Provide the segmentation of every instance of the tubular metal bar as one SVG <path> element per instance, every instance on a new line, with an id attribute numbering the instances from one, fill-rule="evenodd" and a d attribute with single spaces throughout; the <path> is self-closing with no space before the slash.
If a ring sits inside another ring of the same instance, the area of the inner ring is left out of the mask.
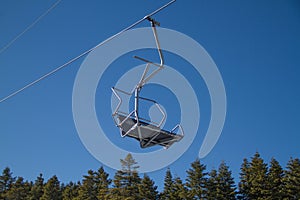
<path id="1" fill-rule="evenodd" d="M 145 79 L 144 79 L 143 83 L 144 81 L 143 85 L 147 82 L 156 74 L 161 70 L 163 69 L 163 66 L 160 67 L 156 70 L 151 73 L 153 74 L 151 74 Z"/>
<path id="2" fill-rule="evenodd" d="M 125 119 L 118 124 L 120 126 L 122 126 L 124 122 L 130 118 L 130 116 L 134 114 L 134 111 L 133 111 L 127 115 Z"/>
<path id="3" fill-rule="evenodd" d="M 114 117 L 118 114 L 120 113 L 129 116 L 125 119 L 127 120 L 136 110 L 134 110 L 130 113 L 129 114 L 121 111 L 119 111 L 120 107 L 123 102 L 122 99 L 118 93 L 118 92 L 123 93 L 127 95 L 132 95 L 132 94 L 114 87 L 110 88 L 112 89 L 113 93 L 119 101 L 118 104 L 115 109 L 112 115 Z M 159 127 L 162 125 L 166 118 L 166 114 L 156 101 L 151 99 L 138 96 L 138 100 L 139 99 L 151 102 L 157 107 L 162 114 L 163 117 L 162 118 L 160 122 L 156 122 L 146 119 L 142 118 L 138 116 L 139 121 L 141 119 L 150 123 L 150 124 L 154 124 L 158 126 Z M 117 123 L 116 120 L 114 120 L 117 126 L 119 126 L 123 124 L 123 122 Z"/>
<path id="4" fill-rule="evenodd" d="M 122 99 L 121 98 L 117 93 L 118 92 L 116 92 L 114 87 L 111 88 L 114 94 L 117 98 L 119 101 L 119 102 L 113 114 L 113 116 L 117 113 L 122 103 Z"/>
<path id="5" fill-rule="evenodd" d="M 135 90 L 135 110 L 134 108 L 135 114 L 135 118 L 137 122 L 137 125 L 139 125 L 139 113 L 138 115 L 139 107 L 139 97 L 140 89 L 138 86 Z"/>
<path id="6" fill-rule="evenodd" d="M 139 116 L 140 121 L 143 121 L 148 123 L 154 125 L 158 126 L 159 124 L 159 123 L 152 121 L 151 120 L 140 117 Z M 126 115 L 127 117 L 128 113 L 120 111 L 119 111 L 114 115 L 121 114 Z M 116 123 L 117 125 L 119 124 L 117 123 Z"/>
<path id="7" fill-rule="evenodd" d="M 140 81 L 137 85 L 137 87 L 141 88 L 147 82 L 156 74 L 161 70 L 164 68 L 164 59 L 160 45 L 157 32 L 156 27 L 155 25 L 159 23 L 157 22 L 149 16 L 147 18 L 151 23 L 152 29 L 155 40 L 156 45 L 158 52 L 160 60 L 160 64 L 157 64 L 149 61 L 145 59 L 141 58 L 137 56 L 133 56 L 136 58 L 146 62 L 147 64 L 142 76 L 141 80 Z M 158 67 L 159 68 L 155 70 L 150 74 L 146 77 L 146 75 L 149 70 L 150 64 L 152 64 Z"/>
<path id="8" fill-rule="evenodd" d="M 152 21 L 152 29 L 154 34 L 155 40 L 159 55 L 160 59 L 160 66 L 162 67 L 164 64 L 164 60 L 161 48 L 160 49 L 160 44 L 158 38 L 157 31 L 154 23 Z"/>
<path id="9" fill-rule="evenodd" d="M 130 93 L 123 90 L 119 89 L 115 87 L 112 87 L 113 90 L 123 93 L 127 95 L 132 95 L 132 92 Z"/>
<path id="10" fill-rule="evenodd" d="M 171 140 L 162 142 L 159 142 L 155 141 L 155 137 L 151 142 L 151 143 L 155 143 L 155 144 L 164 146 L 165 149 L 167 149 L 175 142 L 177 142 L 181 140 L 181 138 L 175 138 Z M 151 144 L 147 142 L 147 143 L 143 145 L 141 146 L 145 148 L 147 147 Z"/>
<path id="11" fill-rule="evenodd" d="M 146 147 L 150 145 L 153 141 L 153 140 L 157 138 L 157 137 L 160 133 L 159 132 L 151 138 L 147 143 L 142 146 L 145 147 Z"/>
<path id="12" fill-rule="evenodd" d="M 143 100 L 152 102 L 152 103 L 156 104 L 158 103 L 154 100 L 142 97 L 138 97 Z"/>
<path id="13" fill-rule="evenodd" d="M 131 131 L 138 127 L 137 124 L 137 123 L 131 127 L 123 136 L 122 131 L 121 132 L 121 136 L 124 137 L 128 135 Z"/>
<path id="14" fill-rule="evenodd" d="M 159 67 L 160 65 L 151 61 L 148 60 L 135 55 L 136 56 L 132 56 L 135 58 L 150 64 L 152 64 Z"/>
<path id="15" fill-rule="evenodd" d="M 155 103 L 155 104 L 158 108 L 161 113 L 162 113 L 163 117 L 158 125 L 158 127 L 162 127 L 161 126 L 165 120 L 166 118 L 166 114 L 165 113 L 159 105 L 160 104 Z"/>
<path id="16" fill-rule="evenodd" d="M 179 134 L 183 137 L 184 136 L 184 132 L 182 126 L 179 124 L 178 124 L 170 131 L 173 133 L 177 135 L 179 135 L 173 132 L 177 129 L 179 129 L 181 133 Z"/>
<path id="17" fill-rule="evenodd" d="M 137 85 L 135 86 L 141 88 L 147 83 L 145 82 L 147 82 L 156 74 L 165 67 L 158 64 L 148 61 L 147 60 L 137 56 L 134 56 L 134 58 L 136 58 L 140 60 L 147 62 L 146 67 L 142 75 L 141 79 Z M 158 67 L 159 68 L 155 70 L 147 76 L 146 77 L 148 70 L 149 72 L 150 65 L 151 64 Z"/>
<path id="18" fill-rule="evenodd" d="M 138 87 L 141 88 L 144 84 L 144 80 L 150 68 L 149 65 L 151 64 L 147 63 L 146 66 L 146 68 L 144 70 L 140 80 L 136 86 L 137 89 Z"/>
<path id="19" fill-rule="evenodd" d="M 153 104 L 154 102 L 154 105 L 158 108 L 161 113 L 162 113 L 163 117 L 159 123 L 157 123 L 150 121 L 151 123 L 158 124 L 158 128 L 159 127 L 162 125 L 166 118 L 166 114 L 165 113 L 161 107 L 162 106 L 158 106 L 160 105 L 154 100 L 142 97 L 139 97 L 139 99 L 140 99 L 152 102 Z"/>
<path id="20" fill-rule="evenodd" d="M 140 128 L 140 126 L 137 126 L 137 129 L 139 137 L 140 145 L 143 140 Z"/>

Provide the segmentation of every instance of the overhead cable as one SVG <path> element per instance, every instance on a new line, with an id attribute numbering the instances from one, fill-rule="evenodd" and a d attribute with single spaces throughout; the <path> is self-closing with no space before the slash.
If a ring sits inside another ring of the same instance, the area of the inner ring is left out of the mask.
<path id="1" fill-rule="evenodd" d="M 62 0 L 59 0 L 57 1 L 41 15 L 27 27 L 13 39 L 2 48 L 0 50 L 0 55 L 6 50 L 22 36 L 35 25 L 44 17 L 52 11 L 61 1 Z"/>
<path id="2" fill-rule="evenodd" d="M 172 0 L 163 6 L 159 8 L 151 13 L 147 15 L 141 19 L 135 22 L 131 25 L 112 36 L 103 41 L 97 45 L 75 57 L 67 62 L 61 65 L 55 69 L 49 72 L 37 79 L 33 81 L 21 88 L 12 93 L 5 97 L 0 100 L 0 104 L 1 103 L 14 96 L 26 89 L 34 85 L 44 79 L 50 76 L 69 65 L 82 57 L 86 55 L 97 48 L 103 45 L 112 40 L 118 36 L 134 27 L 153 15 L 159 12 L 163 9 L 165 8 L 176 1 L 177 0 Z"/>

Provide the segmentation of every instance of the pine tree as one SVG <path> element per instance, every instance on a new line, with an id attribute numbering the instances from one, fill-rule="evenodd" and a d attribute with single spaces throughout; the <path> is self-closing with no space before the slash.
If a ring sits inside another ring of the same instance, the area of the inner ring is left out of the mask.
<path id="1" fill-rule="evenodd" d="M 266 165 L 258 152 L 256 152 L 249 164 L 245 159 L 241 169 L 241 174 L 240 191 L 242 194 L 243 199 L 264 199 L 268 198 L 269 194 L 268 188 L 267 171 L 268 171 L 267 164 Z"/>
<path id="2" fill-rule="evenodd" d="M 144 174 L 144 176 L 141 181 L 141 184 L 139 186 L 139 195 L 140 199 L 144 200 L 148 200 L 149 199 L 154 200 L 158 198 L 158 196 L 157 185 L 156 187 L 154 181 L 150 179 L 150 177 L 146 174 Z"/>
<path id="3" fill-rule="evenodd" d="M 101 166 L 98 170 L 95 176 L 95 180 L 97 184 L 97 195 L 98 199 L 102 199 L 100 200 L 106 199 L 109 193 L 109 186 L 111 183 L 112 182 L 111 179 L 107 178 L 109 177 L 109 174 L 105 172 L 103 166 Z"/>
<path id="4" fill-rule="evenodd" d="M 117 171 L 114 177 L 114 186 L 111 190 L 110 198 L 119 199 L 130 199 L 134 198 L 136 199 L 139 195 L 139 185 L 141 180 L 138 174 L 137 170 L 139 167 L 136 162 L 133 158 L 131 154 L 128 154 L 125 159 L 121 159 L 120 161 L 122 166 L 122 169 Z"/>
<path id="5" fill-rule="evenodd" d="M 188 192 L 188 197 L 191 199 L 202 199 L 204 198 L 206 194 L 205 187 L 207 179 L 206 177 L 207 173 L 203 171 L 207 170 L 206 169 L 206 166 L 202 164 L 201 164 L 199 159 L 196 159 L 191 165 L 191 169 L 187 170 L 187 174 L 186 185 L 189 191 Z"/>
<path id="6" fill-rule="evenodd" d="M 130 153 L 124 158 L 126 159 L 120 159 L 121 164 L 122 168 L 122 171 L 126 173 L 138 172 L 137 171 L 137 170 L 139 167 L 137 164 L 137 163 L 133 158 L 131 154 Z"/>
<path id="7" fill-rule="evenodd" d="M 265 199 L 269 196 L 269 192 L 267 186 L 268 181 L 267 180 L 267 172 L 268 170 L 267 165 L 260 156 L 260 155 L 257 151 L 251 161 L 250 165 L 251 167 L 250 168 L 252 180 L 251 179 L 250 197 L 253 199 Z"/>
<path id="8" fill-rule="evenodd" d="M 45 185 L 44 188 L 44 192 L 40 200 L 61 200 L 62 198 L 62 193 L 60 183 L 57 177 L 54 175 L 55 176 L 51 177 Z"/>
<path id="9" fill-rule="evenodd" d="M 33 200 L 39 200 L 43 194 L 44 183 L 44 179 L 42 174 L 40 174 L 35 181 L 35 182 L 31 189 L 30 194 L 30 198 L 28 199 Z"/>
<path id="10" fill-rule="evenodd" d="M 92 170 L 88 170 L 88 175 L 84 175 L 84 178 L 78 192 L 78 197 L 75 199 L 82 200 L 97 200 L 97 183 L 95 179 L 95 172 Z"/>
<path id="11" fill-rule="evenodd" d="M 62 199 L 65 200 L 74 200 L 77 196 L 78 198 L 78 193 L 80 185 L 80 182 L 76 183 L 71 182 L 69 183 L 65 186 L 64 187 L 62 194 Z"/>
<path id="12" fill-rule="evenodd" d="M 11 187 L 7 192 L 5 196 L 5 199 L 8 200 L 23 200 L 29 197 L 31 186 L 28 182 L 24 182 L 24 179 L 22 177 L 18 177 L 15 183 L 13 183 Z"/>
<path id="13" fill-rule="evenodd" d="M 217 170 L 213 169 L 209 174 L 208 172 L 208 178 L 205 185 L 206 190 L 206 194 L 205 199 L 210 200 L 212 200 L 217 199 L 219 191 L 218 184 L 218 177 Z"/>
<path id="14" fill-rule="evenodd" d="M 118 200 L 122 200 L 122 196 L 124 192 L 124 189 L 125 185 L 123 183 L 123 178 L 125 173 L 122 172 L 124 171 L 118 170 L 115 174 L 113 181 L 114 184 L 113 188 L 110 189 L 109 198 L 110 199 Z"/>
<path id="15" fill-rule="evenodd" d="M 284 176 L 283 170 L 279 163 L 276 159 L 272 158 L 270 163 L 270 167 L 268 173 L 268 185 L 269 195 L 268 199 L 275 200 L 280 200 L 284 198 L 283 183 L 283 174 Z"/>
<path id="16" fill-rule="evenodd" d="M 173 188 L 173 183 L 174 185 L 173 179 L 170 168 L 168 168 L 166 172 L 166 174 L 164 180 L 164 187 L 163 191 L 160 196 L 161 199 L 164 200 L 170 200 L 172 196 Z"/>
<path id="17" fill-rule="evenodd" d="M 300 199 L 300 161 L 298 158 L 294 159 L 291 158 L 288 163 L 286 169 L 285 174 L 283 179 L 284 185 L 284 191 L 287 199 L 296 200 Z"/>
<path id="18" fill-rule="evenodd" d="M 217 199 L 229 200 L 233 200 L 236 199 L 236 188 L 235 184 L 234 179 L 232 176 L 232 172 L 230 171 L 228 166 L 224 163 L 226 162 L 222 162 L 219 167 L 218 169 L 217 182 Z"/>
<path id="19" fill-rule="evenodd" d="M 248 195 L 250 192 L 250 165 L 249 161 L 245 158 L 243 161 L 240 171 L 241 171 L 240 174 L 239 191 L 239 195 L 238 198 L 241 199 L 248 199 Z"/>
<path id="20" fill-rule="evenodd" d="M 176 200 L 183 200 L 188 198 L 187 193 L 188 192 L 186 187 L 184 185 L 182 181 L 179 177 L 176 177 L 173 181 L 172 187 L 171 198 L 169 199 Z"/>
<path id="21" fill-rule="evenodd" d="M 15 182 L 16 178 L 12 176 L 13 173 L 11 172 L 9 167 L 6 167 L 3 171 L 1 176 L 0 177 L 0 199 L 4 199 L 6 191 L 7 192 L 11 188 L 13 183 Z"/>
<path id="22" fill-rule="evenodd" d="M 211 199 L 228 200 L 232 200 L 236 199 L 236 194 L 235 189 L 236 191 L 235 183 L 228 166 L 223 162 L 219 165 L 218 171 L 214 169 L 209 173 L 209 177 L 206 184 L 207 194 L 206 199 Z"/>

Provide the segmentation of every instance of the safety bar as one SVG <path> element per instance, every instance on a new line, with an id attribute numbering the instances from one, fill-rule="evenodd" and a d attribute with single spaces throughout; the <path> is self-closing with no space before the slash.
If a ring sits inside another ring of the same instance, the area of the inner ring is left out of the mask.
<path id="1" fill-rule="evenodd" d="M 117 106 L 112 115 L 113 117 L 119 113 L 126 114 L 127 116 L 122 122 L 116 123 L 116 119 L 115 122 L 118 126 L 119 126 L 123 124 L 128 118 L 132 116 L 132 114 L 137 110 L 133 110 L 132 112 L 127 115 L 128 114 L 119 110 L 122 103 L 123 102 L 121 97 L 120 96 L 117 92 L 120 92 L 130 96 L 133 93 L 129 93 L 120 89 L 113 87 L 111 88 L 114 94 L 117 98 L 119 101 Z M 162 118 L 159 123 L 151 121 L 143 118 L 139 118 L 142 119 L 158 126 L 159 128 L 164 123 L 166 119 L 166 115 L 165 113 L 159 104 L 154 100 L 148 98 L 140 97 L 139 98 L 139 99 L 151 102 L 156 106 L 161 113 L 162 114 Z"/>
<path id="2" fill-rule="evenodd" d="M 177 135 L 181 135 L 183 137 L 184 136 L 184 132 L 182 126 L 179 124 L 177 124 L 171 131 L 171 133 L 173 133 Z M 179 129 L 180 130 L 180 134 L 176 134 L 175 131 L 175 130 Z"/>
<path id="3" fill-rule="evenodd" d="M 154 100 L 142 97 L 140 97 L 138 98 L 144 100 L 148 101 L 153 102 L 156 107 L 158 108 L 161 113 L 162 113 L 163 117 L 160 122 L 159 124 L 158 122 L 158 127 L 162 127 L 160 126 L 165 122 L 166 116 L 165 112 L 163 110 L 159 104 Z M 150 121 L 151 123 L 153 122 L 151 121 Z"/>
<path id="4" fill-rule="evenodd" d="M 121 90 L 114 87 L 111 88 L 115 96 L 116 96 L 119 101 L 119 102 L 115 110 L 112 115 L 115 116 L 115 115 L 118 111 L 122 103 L 122 99 L 121 98 L 117 93 L 116 91 L 122 92 L 126 94 L 127 92 Z"/>

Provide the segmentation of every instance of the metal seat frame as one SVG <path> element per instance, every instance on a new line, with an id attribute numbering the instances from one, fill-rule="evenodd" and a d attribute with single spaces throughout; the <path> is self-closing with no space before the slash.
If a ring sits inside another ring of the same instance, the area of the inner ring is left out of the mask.
<path id="1" fill-rule="evenodd" d="M 184 133 L 183 129 L 179 123 L 170 131 L 164 130 L 160 128 L 166 120 L 166 115 L 164 111 L 158 103 L 154 100 L 142 97 L 140 95 L 141 90 L 146 83 L 155 75 L 164 68 L 164 60 L 157 33 L 156 29 L 156 25 L 161 25 L 156 21 L 149 17 L 146 18 L 150 21 L 156 44 L 160 60 L 159 64 L 145 59 L 137 56 L 133 57 L 146 63 L 146 66 L 139 82 L 131 92 L 127 92 L 117 88 L 113 87 L 112 88 L 113 93 L 119 101 L 112 115 L 115 123 L 118 128 L 119 126 L 121 137 L 130 137 L 139 140 L 140 144 L 142 148 L 150 147 L 156 145 L 160 145 L 166 148 L 170 147 L 174 142 L 178 142 L 184 137 Z M 154 104 L 158 109 L 162 115 L 162 119 L 158 123 L 150 120 L 141 118 L 139 115 L 139 104 L 140 100 L 149 102 Z M 121 93 L 130 96 L 134 95 L 134 110 L 129 113 L 119 111 L 123 101 L 119 93 Z M 158 67 L 148 75 L 147 75 L 149 71 L 151 66 Z"/>

